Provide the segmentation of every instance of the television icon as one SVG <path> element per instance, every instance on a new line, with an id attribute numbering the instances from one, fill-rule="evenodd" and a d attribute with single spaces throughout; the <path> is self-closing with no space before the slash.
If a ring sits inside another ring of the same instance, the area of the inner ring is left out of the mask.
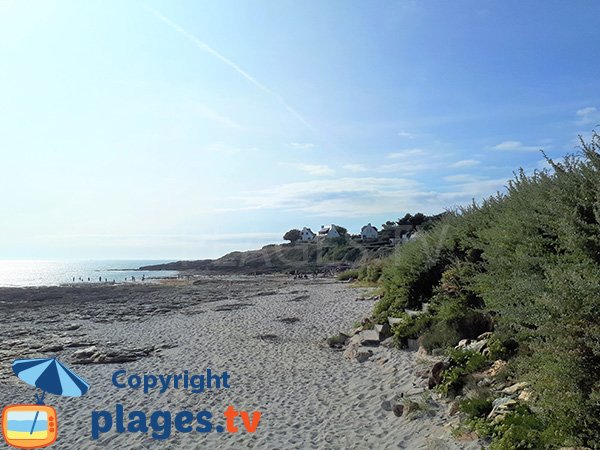
<path id="1" fill-rule="evenodd" d="M 57 425 L 57 415 L 55 409 L 44 405 L 20 404 L 6 406 L 2 412 L 2 432 L 4 439 L 8 445 L 23 449 L 32 449 L 46 447 L 50 445 L 56 441 L 58 432 Z"/>

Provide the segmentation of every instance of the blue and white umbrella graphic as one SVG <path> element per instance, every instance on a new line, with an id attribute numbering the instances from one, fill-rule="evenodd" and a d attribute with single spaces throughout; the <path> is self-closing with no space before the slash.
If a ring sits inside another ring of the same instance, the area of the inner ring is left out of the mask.
<path id="1" fill-rule="evenodd" d="M 84 395 L 90 387 L 88 383 L 62 364 L 56 358 L 38 358 L 36 359 L 20 359 L 13 362 L 12 367 L 15 374 L 22 380 L 31 385 L 41 389 L 42 393 L 41 397 L 35 394 L 35 397 L 38 404 L 44 404 L 44 399 L 46 392 L 57 395 L 76 397 Z M 34 431 L 39 413 L 37 410 L 34 418 L 30 433 Z"/>
<path id="2" fill-rule="evenodd" d="M 88 383 L 54 358 L 38 358 L 36 359 L 20 359 L 13 362 L 12 367 L 15 374 L 23 381 L 42 390 L 42 395 L 40 399 L 36 394 L 36 398 L 39 404 L 43 404 L 43 400 L 46 392 L 57 395 L 75 397 L 84 395 L 90 387 Z"/>

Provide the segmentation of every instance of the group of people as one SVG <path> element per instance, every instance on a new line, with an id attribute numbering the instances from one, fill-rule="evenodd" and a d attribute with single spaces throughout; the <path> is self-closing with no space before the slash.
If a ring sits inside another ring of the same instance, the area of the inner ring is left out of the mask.
<path id="1" fill-rule="evenodd" d="M 111 279 L 113 280 L 109 282 L 108 278 L 100 276 L 99 275 L 98 282 L 101 283 L 105 283 L 116 284 L 116 279 Z M 135 282 L 136 280 L 135 276 L 131 276 L 130 278 L 128 277 L 124 278 L 123 282 L 129 282 L 127 281 Z M 78 277 L 77 281 L 81 282 L 85 282 L 85 281 L 83 277 Z M 141 278 L 141 281 L 144 282 L 146 278 L 144 273 Z M 76 278 L 72 276 L 72 282 L 74 283 L 76 282 Z M 91 282 L 91 277 L 87 277 L 87 282 Z"/>

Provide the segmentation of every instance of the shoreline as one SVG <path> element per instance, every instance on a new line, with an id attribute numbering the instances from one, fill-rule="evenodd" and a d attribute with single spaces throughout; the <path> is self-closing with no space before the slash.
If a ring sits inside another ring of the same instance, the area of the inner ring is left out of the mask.
<path id="1" fill-rule="evenodd" d="M 35 391 L 10 373 L 11 359 L 33 357 L 58 357 L 92 384 L 89 393 L 78 400 L 51 396 L 46 402 L 57 409 L 61 422 L 59 438 L 53 448 L 164 448 L 164 444 L 180 448 L 323 448 L 449 448 L 480 448 L 473 442 L 455 442 L 450 433 L 445 405 L 426 395 L 416 353 L 380 348 L 368 362 L 350 361 L 326 345 L 325 338 L 348 329 L 370 313 L 374 302 L 354 300 L 371 291 L 328 279 L 292 280 L 289 276 L 271 275 L 267 276 L 213 276 L 176 283 L 65 286 L 42 288 L 0 288 L 0 331 L 5 338 L 0 348 L 0 400 L 4 404 L 29 402 Z M 263 419 L 255 434 L 174 434 L 166 441 L 154 441 L 148 434 L 107 432 L 96 441 L 90 440 L 90 415 L 93 410 L 113 411 L 117 403 L 128 409 L 181 411 L 207 409 L 218 414 L 229 404 L 245 409 L 263 411 Z M 162 394 L 116 389 L 111 383 L 111 373 L 120 368 L 132 373 L 179 373 L 185 370 L 200 373 L 207 368 L 231 373 L 231 389 L 192 395 L 173 389 Z M 381 406 L 385 401 L 399 395 L 423 397 L 428 409 L 414 419 L 399 418 Z"/>

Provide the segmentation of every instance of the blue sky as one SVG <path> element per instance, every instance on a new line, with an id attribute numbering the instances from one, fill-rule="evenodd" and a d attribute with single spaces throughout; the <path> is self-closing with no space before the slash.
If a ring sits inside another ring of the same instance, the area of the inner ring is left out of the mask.
<path id="1" fill-rule="evenodd" d="M 377 225 L 410 212 L 434 213 L 496 193 L 519 166 L 531 171 L 544 166 L 540 148 L 555 158 L 576 150 L 578 133 L 587 136 L 600 121 L 600 63 L 597 57 L 599 3 L 595 1 L 304 1 L 52 1 L 0 0 L 0 258 L 58 259 L 69 258 L 203 258 L 278 241 L 288 228 L 340 223 L 355 232 L 367 221 Z"/>

